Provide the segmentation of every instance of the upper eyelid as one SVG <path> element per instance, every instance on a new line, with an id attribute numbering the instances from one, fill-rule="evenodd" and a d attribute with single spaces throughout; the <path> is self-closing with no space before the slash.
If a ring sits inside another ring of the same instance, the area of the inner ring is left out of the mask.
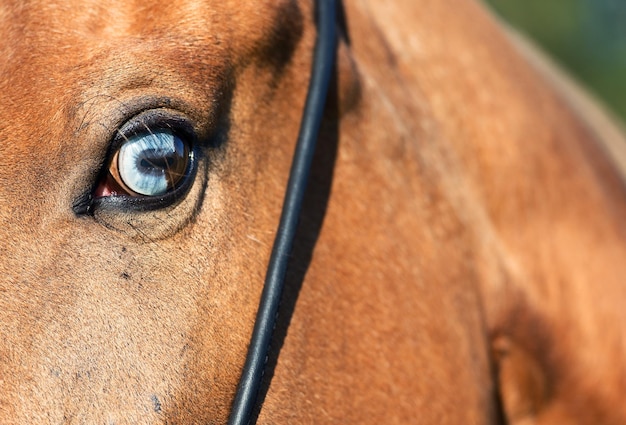
<path id="1" fill-rule="evenodd" d="M 146 131 L 151 132 L 158 128 L 166 129 L 190 139 L 189 141 L 191 145 L 195 145 L 197 141 L 197 131 L 192 121 L 182 113 L 163 108 L 156 108 L 142 111 L 125 121 L 114 133 L 109 143 L 108 150 L 107 161 L 109 161 L 122 144 L 128 141 L 129 136 L 140 134 Z"/>

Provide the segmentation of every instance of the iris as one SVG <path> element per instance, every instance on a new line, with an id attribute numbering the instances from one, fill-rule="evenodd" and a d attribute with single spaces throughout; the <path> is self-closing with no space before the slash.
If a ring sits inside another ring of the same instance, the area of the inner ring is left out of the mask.
<path id="1" fill-rule="evenodd" d="M 162 195 L 176 188 L 184 177 L 190 160 L 189 148 L 183 140 L 171 131 L 166 129 L 161 129 L 153 131 L 139 133 L 128 138 L 120 147 L 117 157 L 117 170 L 121 184 L 136 194 L 147 196 L 157 196 Z"/>

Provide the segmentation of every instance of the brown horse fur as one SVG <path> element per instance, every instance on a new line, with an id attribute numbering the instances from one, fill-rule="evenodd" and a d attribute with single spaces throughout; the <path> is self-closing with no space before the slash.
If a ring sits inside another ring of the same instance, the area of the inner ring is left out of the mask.
<path id="1" fill-rule="evenodd" d="M 384 1 L 345 0 L 345 28 L 314 170 L 290 270 L 288 288 L 258 418 L 258 423 L 581 424 L 626 424 L 626 249 L 624 185 L 600 139 L 604 132 L 557 85 L 528 62 L 483 7 L 473 1 L 408 0 Z M 315 33 L 311 0 L 174 0 L 108 1 L 9 0 L 0 3 L 0 344 L 0 424 L 224 424 L 241 370 L 277 222 L 308 81 Z M 136 114 L 153 109 L 189 119 L 200 143 L 199 170 L 189 194 L 174 206 L 142 213 L 112 208 L 95 208 L 92 214 L 76 214 L 74 206 L 93 189 L 117 129 Z"/>

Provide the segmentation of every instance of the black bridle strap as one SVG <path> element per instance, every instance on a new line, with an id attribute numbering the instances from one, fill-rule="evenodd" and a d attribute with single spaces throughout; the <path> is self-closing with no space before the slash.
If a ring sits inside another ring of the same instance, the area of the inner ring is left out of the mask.
<path id="1" fill-rule="evenodd" d="M 297 227 L 322 118 L 336 52 L 336 7 L 335 0 L 317 0 L 317 22 L 318 30 L 314 53 L 311 78 L 289 178 L 279 225 L 273 247 L 248 352 L 228 422 L 229 425 L 248 425 L 254 412 L 274 329 L 285 278 L 287 266 Z"/>

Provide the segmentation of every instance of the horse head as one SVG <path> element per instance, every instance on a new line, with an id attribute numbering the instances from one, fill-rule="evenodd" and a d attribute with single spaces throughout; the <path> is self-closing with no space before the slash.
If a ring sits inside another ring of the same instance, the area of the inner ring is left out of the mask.
<path id="1" fill-rule="evenodd" d="M 308 189 L 288 269 L 285 292 L 255 416 L 260 423 L 590 423 L 624 423 L 626 415 L 621 399 L 626 383 L 624 286 L 624 189 L 619 167 L 621 137 L 593 106 L 514 39 L 475 1 L 399 0 L 390 4 L 346 0 L 338 20 L 338 49 Z M 1 423 L 225 423 L 243 366 L 275 234 L 310 77 L 316 33 L 316 7 L 312 0 L 247 1 L 190 0 L 125 2 L 6 0 L 0 7 L 0 219 L 0 419 Z"/>

